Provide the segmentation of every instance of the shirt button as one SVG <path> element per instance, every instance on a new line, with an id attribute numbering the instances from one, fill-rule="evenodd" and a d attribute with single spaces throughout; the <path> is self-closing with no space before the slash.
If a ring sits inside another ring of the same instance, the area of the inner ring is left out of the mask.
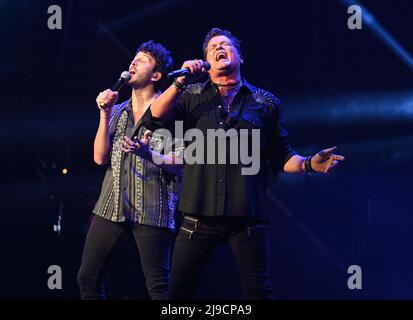
<path id="1" fill-rule="evenodd" d="M 219 183 L 223 183 L 223 179 L 219 179 L 218 181 Z"/>
<path id="2" fill-rule="evenodd" d="M 217 107 L 220 109 L 223 107 L 220 105 Z"/>
<path id="3" fill-rule="evenodd" d="M 218 123 L 221 125 L 223 125 L 223 122 L 221 121 Z"/>

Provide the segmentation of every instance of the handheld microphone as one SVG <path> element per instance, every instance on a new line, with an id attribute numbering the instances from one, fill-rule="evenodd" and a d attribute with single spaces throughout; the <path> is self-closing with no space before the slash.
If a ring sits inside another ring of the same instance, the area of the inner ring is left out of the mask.
<path id="1" fill-rule="evenodd" d="M 116 82 L 112 87 L 111 90 L 114 91 L 119 91 L 131 78 L 131 74 L 127 71 L 123 71 L 120 76 L 118 80 Z M 99 105 L 101 108 L 105 108 L 105 104 L 104 103 L 100 103 Z"/>
<path id="2" fill-rule="evenodd" d="M 167 76 L 172 79 L 177 78 L 183 76 L 190 76 L 191 74 L 191 72 L 189 68 L 184 68 L 182 69 L 176 70 L 172 72 L 168 73 L 168 75 Z M 211 67 L 211 66 L 208 62 L 204 61 L 203 62 L 203 67 L 207 72 Z"/>

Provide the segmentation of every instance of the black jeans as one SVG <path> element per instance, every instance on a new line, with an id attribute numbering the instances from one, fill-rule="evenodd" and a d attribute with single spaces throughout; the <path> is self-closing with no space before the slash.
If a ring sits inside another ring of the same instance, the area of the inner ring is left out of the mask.
<path id="1" fill-rule="evenodd" d="M 272 286 L 269 271 L 269 238 L 268 223 L 249 220 L 243 218 L 187 216 L 186 214 L 176 240 L 172 261 L 171 285 L 169 299 L 193 299 L 204 267 L 216 247 L 220 243 L 225 242 L 229 244 L 237 262 L 245 298 L 250 299 L 272 299 Z"/>
<path id="2" fill-rule="evenodd" d="M 92 220 L 86 239 L 83 252 L 81 266 L 77 278 L 78 283 L 80 290 L 81 299 L 103 299 L 105 296 L 103 288 L 103 277 L 107 268 L 107 264 L 110 254 L 116 243 L 123 233 L 128 232 L 132 232 L 138 248 L 141 264 L 146 281 L 146 285 L 151 299 L 167 299 L 169 286 L 170 272 L 170 257 L 171 247 L 173 240 L 173 232 L 165 228 L 160 228 L 138 224 L 118 223 L 112 222 L 95 215 Z"/>

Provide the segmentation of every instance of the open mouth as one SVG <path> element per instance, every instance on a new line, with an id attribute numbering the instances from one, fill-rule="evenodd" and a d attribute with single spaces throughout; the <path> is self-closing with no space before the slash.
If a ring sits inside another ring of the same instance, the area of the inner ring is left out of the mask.
<path id="1" fill-rule="evenodd" d="M 129 72 L 132 76 L 133 75 L 137 72 L 134 70 L 129 70 Z"/>
<path id="2" fill-rule="evenodd" d="M 217 62 L 223 59 L 226 59 L 227 57 L 227 56 L 225 52 L 219 52 L 216 56 L 215 58 Z"/>

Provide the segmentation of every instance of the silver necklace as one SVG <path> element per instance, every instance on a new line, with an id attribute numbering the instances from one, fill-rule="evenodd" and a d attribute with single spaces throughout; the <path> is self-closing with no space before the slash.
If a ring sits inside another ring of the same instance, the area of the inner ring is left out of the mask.
<path id="1" fill-rule="evenodd" d="M 227 97 L 235 92 L 242 86 L 243 82 L 241 80 L 239 83 L 232 85 L 221 85 L 217 84 L 217 86 L 219 90 L 223 97 Z M 226 89 L 225 91 L 223 90 Z"/>

